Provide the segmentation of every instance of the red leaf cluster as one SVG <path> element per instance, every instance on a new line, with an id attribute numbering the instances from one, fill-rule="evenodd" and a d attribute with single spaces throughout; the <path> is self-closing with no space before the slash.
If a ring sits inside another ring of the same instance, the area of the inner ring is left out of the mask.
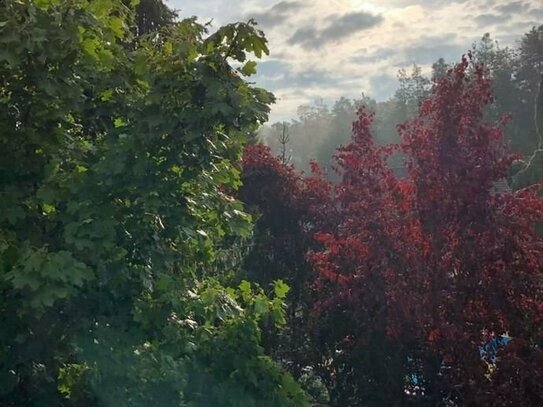
<path id="1" fill-rule="evenodd" d="M 371 139 L 372 114 L 362 108 L 353 127 L 353 142 L 337 151 L 336 164 L 342 180 L 336 185 L 329 184 L 314 165 L 314 177 L 304 178 L 271 154 L 267 146 L 257 145 L 248 146 L 243 157 L 243 186 L 239 196 L 258 217 L 253 248 L 246 265 L 263 285 L 275 278 L 284 278 L 293 288 L 289 295 L 290 319 L 288 333 L 272 346 L 278 358 L 291 365 L 296 378 L 308 364 L 320 375 L 329 389 L 332 405 L 455 405 L 492 406 L 543 405 L 543 241 L 533 226 L 543 220 L 543 199 L 537 195 L 540 185 L 514 192 L 499 189 L 515 156 L 508 154 L 501 140 L 505 119 L 495 124 L 485 122 L 485 110 L 492 101 L 489 78 L 484 68 L 472 63 L 470 55 L 434 84 L 430 97 L 421 104 L 418 117 L 398 127 L 402 142 L 396 146 L 376 146 Z M 392 153 L 402 152 L 409 176 L 399 180 L 387 164 Z M 310 293 L 309 282 L 317 296 Z"/>
<path id="2" fill-rule="evenodd" d="M 265 217 L 268 225 L 272 227 L 275 223 L 278 228 L 288 219 L 294 222 L 307 222 L 313 229 L 319 226 L 324 227 L 324 220 L 330 223 L 333 210 L 331 198 L 332 187 L 319 171 L 318 167 L 314 166 L 315 172 L 314 176 L 306 178 L 297 173 L 293 166 L 284 164 L 280 159 L 272 154 L 270 148 L 262 144 L 252 144 L 245 147 L 242 163 L 243 186 L 240 191 L 239 197 L 244 203 L 258 212 L 260 216 Z M 329 212 L 324 216 L 320 215 Z"/>
<path id="3" fill-rule="evenodd" d="M 321 175 L 305 178 L 272 154 L 269 148 L 260 144 L 246 146 L 242 162 L 242 174 L 243 186 L 239 192 L 239 198 L 245 203 L 247 208 L 256 217 L 254 233 L 249 252 L 244 261 L 245 277 L 260 284 L 263 288 L 269 288 L 273 280 L 281 279 L 291 287 L 287 297 L 288 313 L 287 325 L 280 334 L 273 329 L 266 329 L 263 333 L 263 344 L 267 351 L 283 363 L 296 378 L 300 377 L 307 366 L 312 364 L 310 344 L 307 340 L 307 324 L 313 301 L 311 283 L 314 279 L 312 268 L 306 258 L 307 251 L 316 247 L 313 235 L 315 230 L 330 230 L 336 218 L 332 200 L 332 187 Z"/>
<path id="4" fill-rule="evenodd" d="M 491 124 L 484 121 L 485 107 L 492 102 L 489 80 L 484 67 L 472 64 L 469 56 L 435 83 L 430 97 L 422 103 L 418 117 L 400 126 L 401 145 L 394 147 L 379 147 L 373 143 L 371 134 L 372 114 L 361 108 L 354 126 L 352 142 L 338 151 L 336 159 L 343 179 L 335 188 L 334 205 L 339 217 L 332 231 L 328 228 L 314 234 L 325 249 L 313 251 L 309 256 L 318 276 L 316 282 L 320 295 L 314 311 L 315 324 L 330 368 L 330 382 L 351 393 L 346 403 L 353 403 L 354 397 L 369 406 L 377 391 L 384 393 L 375 405 L 419 397 L 439 404 L 446 401 L 452 405 L 543 405 L 543 324 L 543 240 L 535 233 L 534 224 L 543 219 L 543 200 L 537 196 L 537 187 L 516 192 L 497 191 L 495 185 L 504 179 L 514 156 L 507 154 L 501 142 L 503 123 Z M 397 149 L 405 155 L 408 177 L 399 181 L 387 165 L 388 156 Z M 482 356 L 481 347 L 507 334 L 512 340 L 506 345 L 500 346 L 490 358 Z M 368 365 L 368 360 L 381 365 Z"/>

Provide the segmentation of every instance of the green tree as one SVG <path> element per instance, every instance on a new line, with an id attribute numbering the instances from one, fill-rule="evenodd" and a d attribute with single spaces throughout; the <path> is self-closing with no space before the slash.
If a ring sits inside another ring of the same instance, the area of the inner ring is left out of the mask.
<path id="1" fill-rule="evenodd" d="M 413 64 L 411 72 L 408 76 L 406 69 L 400 69 L 398 73 L 399 87 L 394 96 L 397 101 L 398 116 L 397 123 L 399 123 L 412 118 L 417 114 L 420 103 L 429 93 L 430 80 L 422 74 L 422 70 L 420 66 Z"/>
<path id="2" fill-rule="evenodd" d="M 543 71 L 543 25 L 538 27 L 534 27 L 522 37 L 518 52 L 518 66 L 516 73 L 515 81 L 517 86 L 520 91 L 520 97 L 516 99 L 518 113 L 515 120 L 523 124 L 522 133 L 518 135 L 522 141 L 522 147 L 521 152 L 528 157 L 538 145 L 538 141 L 537 132 L 533 118 L 534 112 L 534 103 L 538 90 L 541 75 Z"/>
<path id="3" fill-rule="evenodd" d="M 350 140 L 352 123 L 356 115 L 356 101 L 342 97 L 334 103 L 330 112 L 330 122 L 329 131 L 326 138 L 322 140 L 318 149 L 316 159 L 323 168 L 329 167 L 336 150 L 339 146 L 346 143 Z"/>
<path id="4" fill-rule="evenodd" d="M 531 102 L 534 100 L 537 92 L 537 86 L 539 82 L 541 73 L 543 70 L 543 24 L 537 27 L 534 27 L 521 38 L 519 49 L 519 64 L 518 75 L 519 85 L 524 89 L 534 95 Z"/>
<path id="5" fill-rule="evenodd" d="M 139 0 L 139 1 L 136 7 L 136 23 L 134 27 L 134 32 L 136 36 L 144 35 L 156 31 L 162 27 L 172 24 L 177 17 L 177 13 L 169 8 L 162 0 Z"/>
<path id="6" fill-rule="evenodd" d="M 249 252 L 244 260 L 245 277 L 258 282 L 264 287 L 270 287 L 274 281 L 280 279 L 288 284 L 286 325 L 285 329 L 277 330 L 274 326 L 263 325 L 263 343 L 267 350 L 303 385 L 311 399 L 312 405 L 322 405 L 327 402 L 327 395 L 322 382 L 316 375 L 314 361 L 320 360 L 320 355 L 315 355 L 315 347 L 311 337 L 309 323 L 314 302 L 312 282 L 314 277 L 312 269 L 306 258 L 308 250 L 316 247 L 313 232 L 317 226 L 334 224 L 334 210 L 331 204 L 329 184 L 320 177 L 306 177 L 295 171 L 294 167 L 286 163 L 281 156 L 273 156 L 269 147 L 259 144 L 249 146 L 245 149 L 242 165 L 243 186 L 239 191 L 239 196 L 255 216 L 255 225 Z M 276 283 L 272 290 L 277 290 L 278 286 Z"/>
<path id="7" fill-rule="evenodd" d="M 440 58 L 433 64 L 432 65 L 432 81 L 435 81 L 440 78 L 444 77 L 447 73 L 447 71 L 452 68 L 445 62 L 444 58 Z"/>
<path id="8" fill-rule="evenodd" d="M 175 23 L 129 47 L 135 12 L 122 1 L 48 0 L 0 2 L 0 288 L 0 404 L 4 406 L 182 406 L 251 406 L 304 405 L 306 398 L 292 378 L 280 370 L 261 348 L 259 322 L 263 317 L 279 325 L 285 322 L 281 289 L 272 300 L 246 281 L 235 287 L 226 287 L 214 277 L 222 245 L 230 238 L 242 238 L 250 232 L 249 217 L 230 195 L 239 185 L 239 172 L 231 163 L 237 160 L 248 135 L 267 119 L 272 94 L 249 85 L 242 77 L 254 73 L 255 62 L 247 59 L 251 53 L 258 58 L 268 51 L 264 35 L 250 23 L 229 24 L 210 35 L 193 19 Z M 233 70 L 231 61 L 242 67 Z"/>
<path id="9" fill-rule="evenodd" d="M 533 126 L 531 122 L 527 122 L 526 118 L 533 109 L 522 102 L 524 96 L 516 78 L 519 67 L 519 58 L 516 50 L 506 47 L 502 47 L 486 33 L 481 40 L 473 45 L 473 54 L 476 60 L 486 67 L 492 79 L 492 87 L 494 99 L 493 105 L 488 107 L 486 113 L 491 120 L 499 120 L 501 116 L 511 115 L 511 119 L 505 130 L 505 140 L 511 149 L 522 154 L 527 154 L 532 151 L 534 147 L 530 135 Z"/>
<path id="10" fill-rule="evenodd" d="M 510 184 L 513 189 L 521 189 L 540 182 L 543 180 L 543 73 L 540 82 L 539 89 L 535 104 L 534 120 L 539 142 L 538 147 L 532 154 L 527 163 L 519 162 L 511 169 L 512 177 Z"/>
<path id="11" fill-rule="evenodd" d="M 297 114 L 298 118 L 290 125 L 291 135 L 291 141 L 292 149 L 299 154 L 294 154 L 294 162 L 299 168 L 309 173 L 310 169 L 309 161 L 315 160 L 319 160 L 319 148 L 330 136 L 332 117 L 329 106 L 319 99 L 312 104 L 303 105 L 298 107 Z"/>

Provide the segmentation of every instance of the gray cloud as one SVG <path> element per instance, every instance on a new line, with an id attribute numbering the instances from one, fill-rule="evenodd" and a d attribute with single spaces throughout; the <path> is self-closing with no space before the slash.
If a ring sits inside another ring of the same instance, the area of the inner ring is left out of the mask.
<path id="1" fill-rule="evenodd" d="M 289 71 L 287 65 L 283 62 L 279 60 L 268 60 L 270 61 L 265 61 L 257 63 L 257 76 L 262 77 L 271 77 L 275 75 L 287 73 Z"/>
<path id="2" fill-rule="evenodd" d="M 272 6 L 271 11 L 279 13 L 285 13 L 290 11 L 297 10 L 305 6 L 303 2 L 301 1 L 282 1 Z"/>
<path id="3" fill-rule="evenodd" d="M 448 0 L 419 0 L 415 2 L 414 0 L 390 0 L 391 4 L 397 7 L 406 7 L 411 5 L 416 4 L 423 6 L 426 8 L 440 8 L 443 6 L 449 5 L 454 1 Z M 466 3 L 471 0 L 455 0 L 454 3 Z"/>
<path id="4" fill-rule="evenodd" d="M 525 11 L 529 8 L 529 4 L 522 1 L 516 1 L 511 3 L 499 6 L 496 9 L 499 13 L 508 14 L 520 13 Z"/>
<path id="5" fill-rule="evenodd" d="M 370 14 L 365 12 L 356 12 L 343 15 L 338 17 L 334 16 L 331 17 L 331 23 L 322 31 L 321 36 L 328 41 L 336 40 L 347 37 L 356 32 L 370 28 L 382 22 L 383 20 L 382 16 Z"/>
<path id="6" fill-rule="evenodd" d="M 530 10 L 530 16 L 534 17 L 532 18 L 543 19 L 543 7 L 539 8 L 537 8 Z M 535 24 L 534 24 L 534 25 L 538 26 Z"/>
<path id="7" fill-rule="evenodd" d="M 360 50 L 357 54 L 349 59 L 350 62 L 363 65 L 378 62 L 387 59 L 392 59 L 388 64 L 403 67 L 414 64 L 421 65 L 429 65 L 435 62 L 438 58 L 443 58 L 448 61 L 456 61 L 460 59 L 461 55 L 467 52 L 469 48 L 468 42 L 461 40 L 462 46 L 455 43 L 458 37 L 456 33 L 449 32 L 439 35 L 422 37 L 412 44 L 405 47 L 388 47 L 380 48 L 370 53 L 365 53 L 364 49 Z"/>
<path id="8" fill-rule="evenodd" d="M 428 36 L 420 38 L 415 44 L 395 51 L 399 54 L 403 56 L 403 60 L 398 66 L 405 66 L 414 64 L 423 65 L 430 65 L 440 58 L 443 58 L 447 61 L 456 61 L 460 60 L 461 55 L 467 52 L 469 48 L 468 44 L 463 42 L 462 46 L 452 42 L 457 38 L 457 34 L 453 33 L 442 33 L 444 34 L 433 36 Z"/>
<path id="9" fill-rule="evenodd" d="M 337 81 L 333 79 L 332 75 L 326 72 L 309 70 L 301 73 L 292 78 L 291 81 L 295 86 L 308 87 L 314 85 L 324 86 L 331 85 L 337 85 Z"/>
<path id="10" fill-rule="evenodd" d="M 296 11 L 307 6 L 301 1 L 281 1 L 273 6 L 269 9 L 261 12 L 249 13 L 245 18 L 253 18 L 261 25 L 265 28 L 270 28 L 274 26 L 278 25 L 289 18 L 289 13 Z"/>
<path id="11" fill-rule="evenodd" d="M 526 32 L 530 30 L 534 26 L 538 26 L 541 22 L 537 22 L 534 18 L 534 20 L 529 20 L 519 21 L 512 23 L 507 26 L 507 34 L 503 33 L 499 33 L 495 35 L 496 39 L 501 43 L 504 42 L 509 44 L 513 44 L 519 40 L 520 40 L 521 36 L 517 34 L 508 34 L 514 32 Z"/>
<path id="12" fill-rule="evenodd" d="M 464 54 L 468 51 L 469 47 L 462 45 L 442 43 L 441 44 L 429 45 L 421 45 L 409 47 L 402 50 L 405 59 L 398 66 L 405 66 L 414 64 L 423 65 L 428 65 L 433 63 L 441 57 L 447 61 L 459 61 L 462 54 Z"/>
<path id="13" fill-rule="evenodd" d="M 392 57 L 398 54 L 398 48 L 381 48 L 371 53 L 365 53 L 365 50 L 359 50 L 360 54 L 354 56 L 349 58 L 350 61 L 357 64 L 362 64 L 378 62 L 378 61 Z"/>
<path id="14" fill-rule="evenodd" d="M 511 17 L 510 15 L 498 14 L 482 14 L 474 18 L 476 22 L 479 27 L 483 27 L 498 24 L 503 23 L 510 19 Z"/>
<path id="15" fill-rule="evenodd" d="M 315 28 L 311 27 L 303 27 L 299 29 L 290 37 L 289 42 L 292 44 L 300 44 L 304 48 L 317 48 L 322 44 L 320 41 L 320 34 Z"/>
<path id="16" fill-rule="evenodd" d="M 379 15 L 375 15 L 364 12 L 354 12 L 339 16 L 335 15 L 329 16 L 327 24 L 323 29 L 319 30 L 311 26 L 303 27 L 299 29 L 290 37 L 289 42 L 293 44 L 301 45 L 304 49 L 311 49 L 318 48 L 330 42 L 336 41 L 340 39 L 348 37 L 355 33 L 375 26 L 379 24 L 383 21 L 383 17 Z"/>
<path id="17" fill-rule="evenodd" d="M 259 82 L 259 86 L 263 86 L 273 91 L 274 90 L 284 88 L 304 88 L 317 85 L 326 87 L 327 86 L 337 85 L 337 80 L 333 78 L 332 74 L 327 72 L 314 70 L 310 69 L 306 71 L 298 73 L 293 73 L 290 69 L 289 65 L 280 61 L 273 60 L 259 63 L 257 66 L 257 74 L 256 78 Z"/>
<path id="18" fill-rule="evenodd" d="M 457 38 L 459 34 L 452 32 L 444 32 L 444 33 L 437 35 L 424 36 L 418 39 L 417 41 L 417 45 L 435 45 L 436 43 L 440 43 L 449 42 Z"/>
<path id="19" fill-rule="evenodd" d="M 385 100 L 393 96 L 395 92 L 398 87 L 398 79 L 394 76 L 386 74 L 381 74 L 379 75 L 373 76 L 370 78 L 370 82 L 372 89 L 372 93 L 374 97 L 378 100 Z"/>
<path id="20" fill-rule="evenodd" d="M 403 67 L 414 64 L 421 65 L 429 65 L 435 62 L 438 58 L 443 58 L 449 61 L 455 61 L 459 60 L 462 54 L 468 51 L 468 45 L 462 46 L 450 43 L 446 43 L 447 39 L 439 39 L 442 37 L 436 37 L 436 41 L 431 42 L 427 36 L 428 41 L 417 42 L 417 44 L 402 48 L 382 48 L 368 54 L 363 54 L 351 57 L 349 61 L 353 63 L 364 65 L 381 61 L 385 59 L 391 59 L 390 64 L 400 67 Z"/>

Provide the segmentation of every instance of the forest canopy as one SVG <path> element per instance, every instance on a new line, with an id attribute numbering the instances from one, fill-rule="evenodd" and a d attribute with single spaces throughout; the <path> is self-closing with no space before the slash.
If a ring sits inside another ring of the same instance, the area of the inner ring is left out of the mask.
<path id="1" fill-rule="evenodd" d="M 270 54 L 268 40 L 253 19 L 212 28 L 195 17 L 184 19 L 159 0 L 12 0 L 0 4 L 0 406 L 180 406 L 530 406 L 543 405 L 543 133 L 542 26 L 526 33 L 517 49 L 502 48 L 487 35 L 455 63 L 437 60 L 430 78 L 417 67 L 399 72 L 399 89 L 390 101 L 378 103 L 369 97 L 339 99 L 332 108 L 322 104 L 300 107 L 298 120 L 265 127 L 275 96 L 252 82 L 259 60 Z"/>
<path id="2" fill-rule="evenodd" d="M 134 30 L 141 19 L 133 2 L 41 0 L 1 2 L 0 106 L 0 226 L 0 404 L 7 406 L 82 405 L 128 406 L 173 405 L 304 405 L 306 399 L 299 386 L 261 349 L 259 322 L 264 319 L 280 326 L 284 320 L 283 301 L 286 290 L 279 281 L 270 297 L 248 282 L 229 282 L 226 276 L 238 267 L 236 258 L 223 249 L 226 241 L 247 236 L 251 231 L 250 217 L 230 194 L 239 184 L 239 172 L 234 165 L 249 134 L 267 119 L 272 94 L 249 85 L 243 77 L 251 73 L 254 58 L 268 52 L 264 35 L 251 24 L 232 23 L 211 34 L 193 19 L 178 21 L 158 19 L 156 29 L 148 33 L 149 24 Z M 245 64 L 236 71 L 232 62 Z"/>

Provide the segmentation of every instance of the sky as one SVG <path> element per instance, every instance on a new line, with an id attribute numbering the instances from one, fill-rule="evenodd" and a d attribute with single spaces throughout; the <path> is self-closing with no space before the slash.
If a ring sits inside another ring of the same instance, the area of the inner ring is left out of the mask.
<path id="1" fill-rule="evenodd" d="M 408 68 L 415 62 L 428 73 L 432 63 L 442 56 L 448 62 L 456 62 L 478 40 L 487 32 L 503 46 L 515 46 L 522 35 L 533 27 L 543 24 L 543 0 L 458 0 L 454 1 L 440 0 L 286 0 L 280 1 L 248 0 L 235 2 L 231 0 L 168 0 L 166 4 L 177 10 L 181 18 L 197 16 L 200 22 L 212 22 L 212 29 L 228 23 L 254 18 L 265 33 L 269 43 L 270 55 L 262 59 L 257 66 L 257 75 L 248 79 L 257 85 L 275 93 L 277 101 L 272 107 L 270 122 L 288 120 L 295 117 L 298 106 L 319 101 L 330 103 L 342 97 L 359 98 L 363 93 L 380 101 L 388 99 L 398 87 L 397 75 L 400 68 Z"/>

